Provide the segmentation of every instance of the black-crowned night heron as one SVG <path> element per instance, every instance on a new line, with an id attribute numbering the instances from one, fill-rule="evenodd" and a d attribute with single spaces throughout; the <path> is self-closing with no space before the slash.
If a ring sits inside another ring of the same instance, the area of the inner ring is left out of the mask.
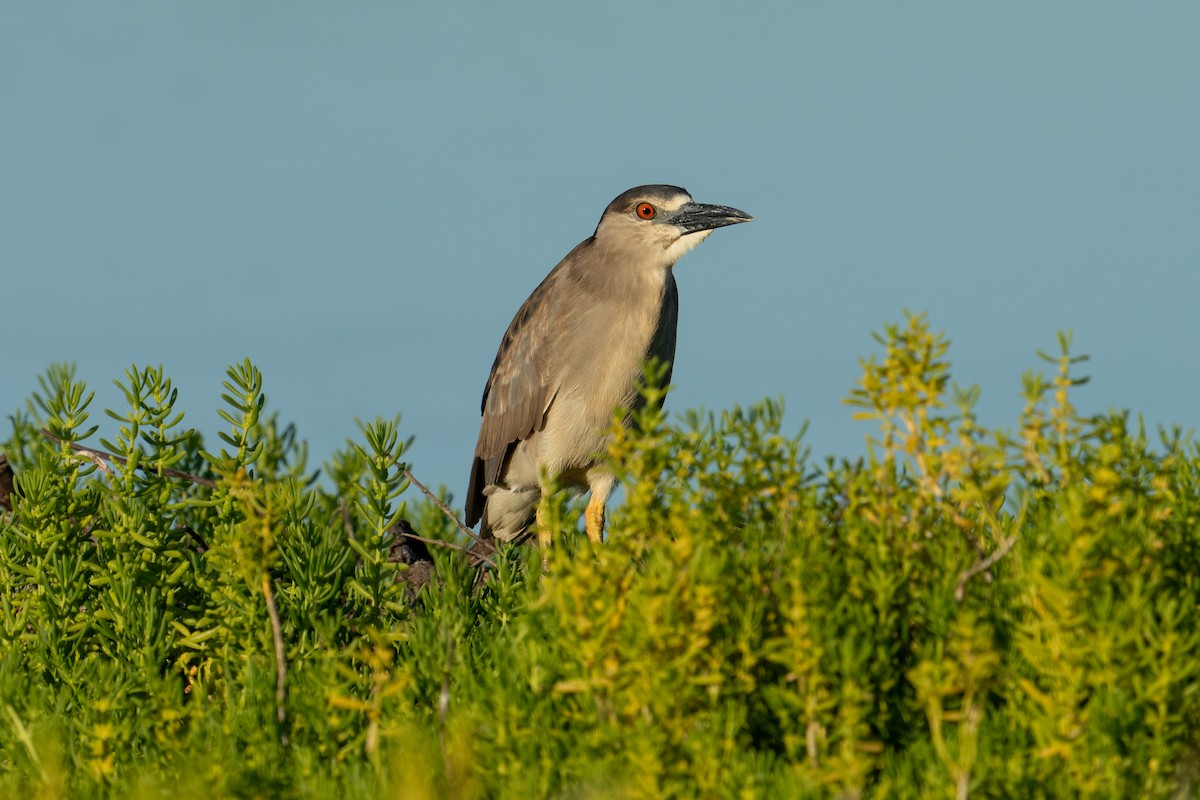
<path id="1" fill-rule="evenodd" d="M 602 539 L 605 505 L 616 480 L 603 459 L 614 410 L 632 410 L 639 398 L 638 383 L 644 362 L 653 356 L 669 365 L 674 359 L 679 295 L 671 269 L 680 257 L 704 240 L 715 228 L 750 221 L 752 216 L 733 208 L 695 203 L 684 189 L 666 184 L 633 187 L 613 200 L 605 210 L 593 235 L 576 246 L 549 274 L 522 305 L 504 335 L 483 394 L 481 426 L 466 499 L 467 525 L 482 521 L 481 533 L 507 542 L 522 536 L 534 520 L 543 490 L 557 487 L 587 489 L 592 493 L 585 514 L 587 534 L 594 542 Z M 540 518 L 537 532 L 545 543 L 548 535 Z"/>

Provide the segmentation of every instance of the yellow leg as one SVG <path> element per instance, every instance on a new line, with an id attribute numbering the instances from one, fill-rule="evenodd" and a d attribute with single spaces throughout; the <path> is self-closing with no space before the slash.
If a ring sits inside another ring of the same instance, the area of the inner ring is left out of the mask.
<path id="1" fill-rule="evenodd" d="M 536 519 L 535 523 L 539 547 L 544 550 L 550 546 L 551 542 L 551 532 L 548 526 L 544 509 L 543 501 L 540 501 L 536 511 Z"/>
<path id="2" fill-rule="evenodd" d="M 585 514 L 585 527 L 590 541 L 599 543 L 603 541 L 605 522 L 605 508 L 607 501 L 613 490 L 615 483 L 613 476 L 603 469 L 594 469 L 588 475 L 588 482 L 591 495 Z"/>
<path id="3" fill-rule="evenodd" d="M 535 521 L 538 544 L 542 554 L 542 567 L 544 573 L 548 573 L 550 568 L 549 561 L 550 554 L 549 551 L 552 539 L 551 532 L 547 523 L 546 516 L 544 510 L 544 499 L 541 499 L 537 508 Z"/>
<path id="4" fill-rule="evenodd" d="M 605 505 L 606 497 L 593 494 L 589 501 L 585 514 L 586 531 L 590 541 L 598 543 L 603 541 L 603 534 L 605 523 Z"/>

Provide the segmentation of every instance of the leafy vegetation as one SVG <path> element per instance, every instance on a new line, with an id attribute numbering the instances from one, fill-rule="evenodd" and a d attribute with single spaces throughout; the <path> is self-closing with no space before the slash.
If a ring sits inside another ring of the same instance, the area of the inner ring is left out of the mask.
<path id="1" fill-rule="evenodd" d="M 394 557 L 401 516 L 425 537 L 470 544 L 431 502 L 409 502 L 398 420 L 376 420 L 316 478 L 299 438 L 266 410 L 261 374 L 247 361 L 228 370 L 220 445 L 211 451 L 183 423 L 171 382 L 160 369 L 133 367 L 119 384 L 128 402 L 112 439 L 92 443 L 88 391 L 67 367 L 50 368 L 3 448 L 17 475 L 12 511 L 0 516 L 0 795 L 11 797 L 463 797 L 1191 797 L 1200 783 L 1200 527 L 1199 450 L 1176 431 L 1153 443 L 1123 412 L 1083 419 L 1071 404 L 1079 366 L 1064 340 L 1050 375 L 1025 377 L 1025 409 L 1012 431 L 988 431 L 971 413 L 978 392 L 951 387 L 946 342 L 918 316 L 886 329 L 848 402 L 878 429 L 867 458 L 813 460 L 798 437 L 784 435 L 777 402 L 669 422 L 652 404 L 611 445 L 627 494 L 600 546 L 575 532 L 575 501 L 547 500 L 555 541 L 546 556 L 526 546 L 499 551 L 481 574 L 461 550 L 433 547 L 434 577 L 410 602 L 407 566 Z"/>

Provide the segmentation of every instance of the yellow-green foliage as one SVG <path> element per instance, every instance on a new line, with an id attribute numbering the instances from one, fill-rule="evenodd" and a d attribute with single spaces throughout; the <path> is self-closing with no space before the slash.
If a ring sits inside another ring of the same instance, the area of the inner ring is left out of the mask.
<path id="1" fill-rule="evenodd" d="M 546 500 L 555 535 L 547 555 L 525 547 L 502 551 L 481 580 L 461 551 L 435 548 L 436 576 L 411 606 L 390 553 L 394 520 L 406 515 L 424 536 L 468 544 L 430 503 L 408 502 L 396 421 L 376 420 L 316 479 L 294 434 L 265 412 L 261 377 L 249 362 L 230 368 L 221 451 L 205 452 L 196 433 L 180 429 L 174 391 L 160 369 L 131 369 L 120 384 L 130 400 L 113 441 L 90 443 L 86 391 L 65 368 L 50 369 L 6 446 L 22 494 L 0 529 L 0 795 L 16 797 L 573 798 L 648 797 L 1192 797 L 1200 790 L 1200 539 L 1197 447 L 1173 432 L 1153 443 L 1121 413 L 1083 419 L 1071 404 L 1078 366 L 1063 340 L 1050 377 L 1025 377 L 1026 409 L 1009 431 L 988 431 L 971 414 L 977 391 L 951 387 L 946 343 L 917 315 L 886 329 L 849 402 L 876 430 L 866 458 L 813 460 L 798 438 L 783 434 L 778 403 L 667 422 L 652 401 L 611 444 L 626 500 L 610 517 L 608 542 L 595 546 L 577 532 L 578 502 Z M 111 459 L 78 450 L 82 443 L 120 457 Z"/>

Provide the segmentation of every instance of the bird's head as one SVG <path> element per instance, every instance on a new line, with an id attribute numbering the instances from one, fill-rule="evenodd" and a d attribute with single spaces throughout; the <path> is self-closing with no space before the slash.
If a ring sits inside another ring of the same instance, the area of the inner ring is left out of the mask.
<path id="1" fill-rule="evenodd" d="M 603 214 L 595 233 L 595 241 L 603 247 L 626 251 L 631 256 L 645 258 L 648 254 L 664 267 L 670 267 L 683 255 L 702 241 L 716 228 L 751 221 L 753 217 L 737 209 L 724 206 L 695 203 L 687 191 L 679 187 L 667 185 L 645 185 L 628 190 L 613 200 Z"/>

